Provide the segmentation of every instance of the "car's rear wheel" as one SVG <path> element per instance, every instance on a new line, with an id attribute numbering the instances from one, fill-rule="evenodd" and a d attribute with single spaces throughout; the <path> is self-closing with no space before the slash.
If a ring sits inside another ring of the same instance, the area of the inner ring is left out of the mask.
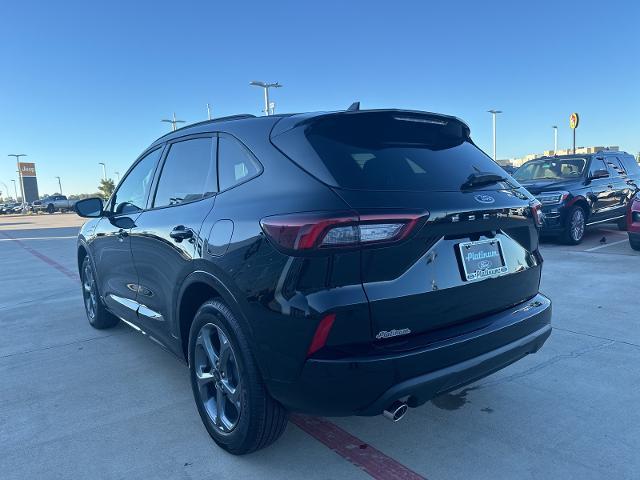
<path id="1" fill-rule="evenodd" d="M 635 237 L 631 235 L 629 235 L 629 241 L 631 248 L 637 251 L 640 251 L 640 235 Z"/>
<path id="2" fill-rule="evenodd" d="M 579 206 L 574 206 L 569 212 L 565 221 L 565 227 L 562 235 L 562 239 L 565 244 L 576 245 L 582 242 L 586 227 L 586 217 L 584 209 Z"/>
<path id="3" fill-rule="evenodd" d="M 229 307 L 219 300 L 211 300 L 202 305 L 196 314 L 190 330 L 189 343 L 189 365 L 193 394 L 201 418 L 209 434 L 218 445 L 232 454 L 241 455 L 266 447 L 280 437 L 287 425 L 287 411 L 268 394 L 246 338 Z"/>
<path id="4" fill-rule="evenodd" d="M 81 269 L 81 277 L 83 298 L 87 317 L 91 326 L 97 329 L 106 329 L 115 326 L 120 320 L 105 309 L 99 296 L 92 264 L 88 256 L 85 256 Z"/>

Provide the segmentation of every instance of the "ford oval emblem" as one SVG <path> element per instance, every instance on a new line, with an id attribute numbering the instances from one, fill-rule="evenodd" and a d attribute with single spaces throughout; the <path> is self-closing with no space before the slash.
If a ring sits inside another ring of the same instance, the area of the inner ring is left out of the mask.
<path id="1" fill-rule="evenodd" d="M 482 194 L 480 195 L 475 195 L 475 199 L 479 202 L 485 204 L 491 204 L 495 202 L 495 199 L 491 196 Z"/>

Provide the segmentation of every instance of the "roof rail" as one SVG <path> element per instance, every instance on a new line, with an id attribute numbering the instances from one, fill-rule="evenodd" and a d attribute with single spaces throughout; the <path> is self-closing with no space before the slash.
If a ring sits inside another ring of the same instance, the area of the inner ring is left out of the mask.
<path id="1" fill-rule="evenodd" d="M 170 132 L 158 138 L 156 142 L 161 139 L 173 134 L 179 131 L 203 124 L 213 123 L 223 121 L 240 119 L 251 118 L 256 118 L 256 116 L 252 114 L 238 114 L 206 120 L 189 124 L 177 129 Z"/>

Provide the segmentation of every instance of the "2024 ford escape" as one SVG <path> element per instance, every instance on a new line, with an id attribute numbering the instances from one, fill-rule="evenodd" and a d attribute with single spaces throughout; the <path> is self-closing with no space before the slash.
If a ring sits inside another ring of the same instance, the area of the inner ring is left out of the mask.
<path id="1" fill-rule="evenodd" d="M 416 407 L 436 396 L 483 377 L 539 349 L 550 334 L 551 302 L 538 292 L 542 264 L 537 234 L 542 220 L 538 202 L 472 143 L 468 126 L 455 117 L 415 111 L 375 110 L 283 115 L 264 117 L 238 116 L 191 125 L 158 139 L 137 159 L 105 206 L 99 198 L 77 202 L 76 211 L 90 220 L 82 227 L 78 240 L 78 258 L 88 319 L 95 328 L 109 328 L 122 319 L 188 362 L 195 401 L 205 427 L 220 446 L 236 455 L 254 451 L 276 440 L 286 426 L 288 410 L 329 416 L 382 414 L 398 420 L 409 407 Z"/>

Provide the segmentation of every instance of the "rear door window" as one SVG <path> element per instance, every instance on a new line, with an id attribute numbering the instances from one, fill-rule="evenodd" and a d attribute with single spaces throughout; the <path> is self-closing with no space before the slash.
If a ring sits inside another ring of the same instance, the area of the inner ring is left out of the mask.
<path id="1" fill-rule="evenodd" d="M 217 191 L 215 147 L 215 138 L 208 137 L 184 140 L 170 144 L 168 153 L 160 175 L 153 205 L 155 207 L 171 206 L 196 201 L 213 194 Z"/>
<path id="2" fill-rule="evenodd" d="M 507 175 L 497 164 L 469 140 L 466 126 L 457 120 L 398 112 L 366 112 L 355 114 L 335 114 L 323 116 L 275 136 L 272 140 L 285 154 L 308 171 L 330 185 L 349 189 L 370 190 L 409 190 L 458 191 L 471 175 L 479 173 L 491 173 L 502 176 Z M 511 186 L 502 182 L 485 188 L 497 189 Z"/>
<path id="3" fill-rule="evenodd" d="M 594 158 L 591 163 L 589 172 L 590 176 L 594 175 L 596 173 L 594 172 L 605 170 L 603 171 L 608 171 L 607 167 L 604 161 L 601 159 Z"/>
<path id="4" fill-rule="evenodd" d="M 219 182 L 221 191 L 246 181 L 258 175 L 261 170 L 260 165 L 247 148 L 236 139 L 230 135 L 220 134 L 219 139 L 218 153 L 219 157 Z"/>
<path id="5" fill-rule="evenodd" d="M 614 177 L 626 176 L 626 172 L 620 161 L 619 161 L 617 157 L 607 157 L 606 160 L 607 166 L 611 175 Z"/>

